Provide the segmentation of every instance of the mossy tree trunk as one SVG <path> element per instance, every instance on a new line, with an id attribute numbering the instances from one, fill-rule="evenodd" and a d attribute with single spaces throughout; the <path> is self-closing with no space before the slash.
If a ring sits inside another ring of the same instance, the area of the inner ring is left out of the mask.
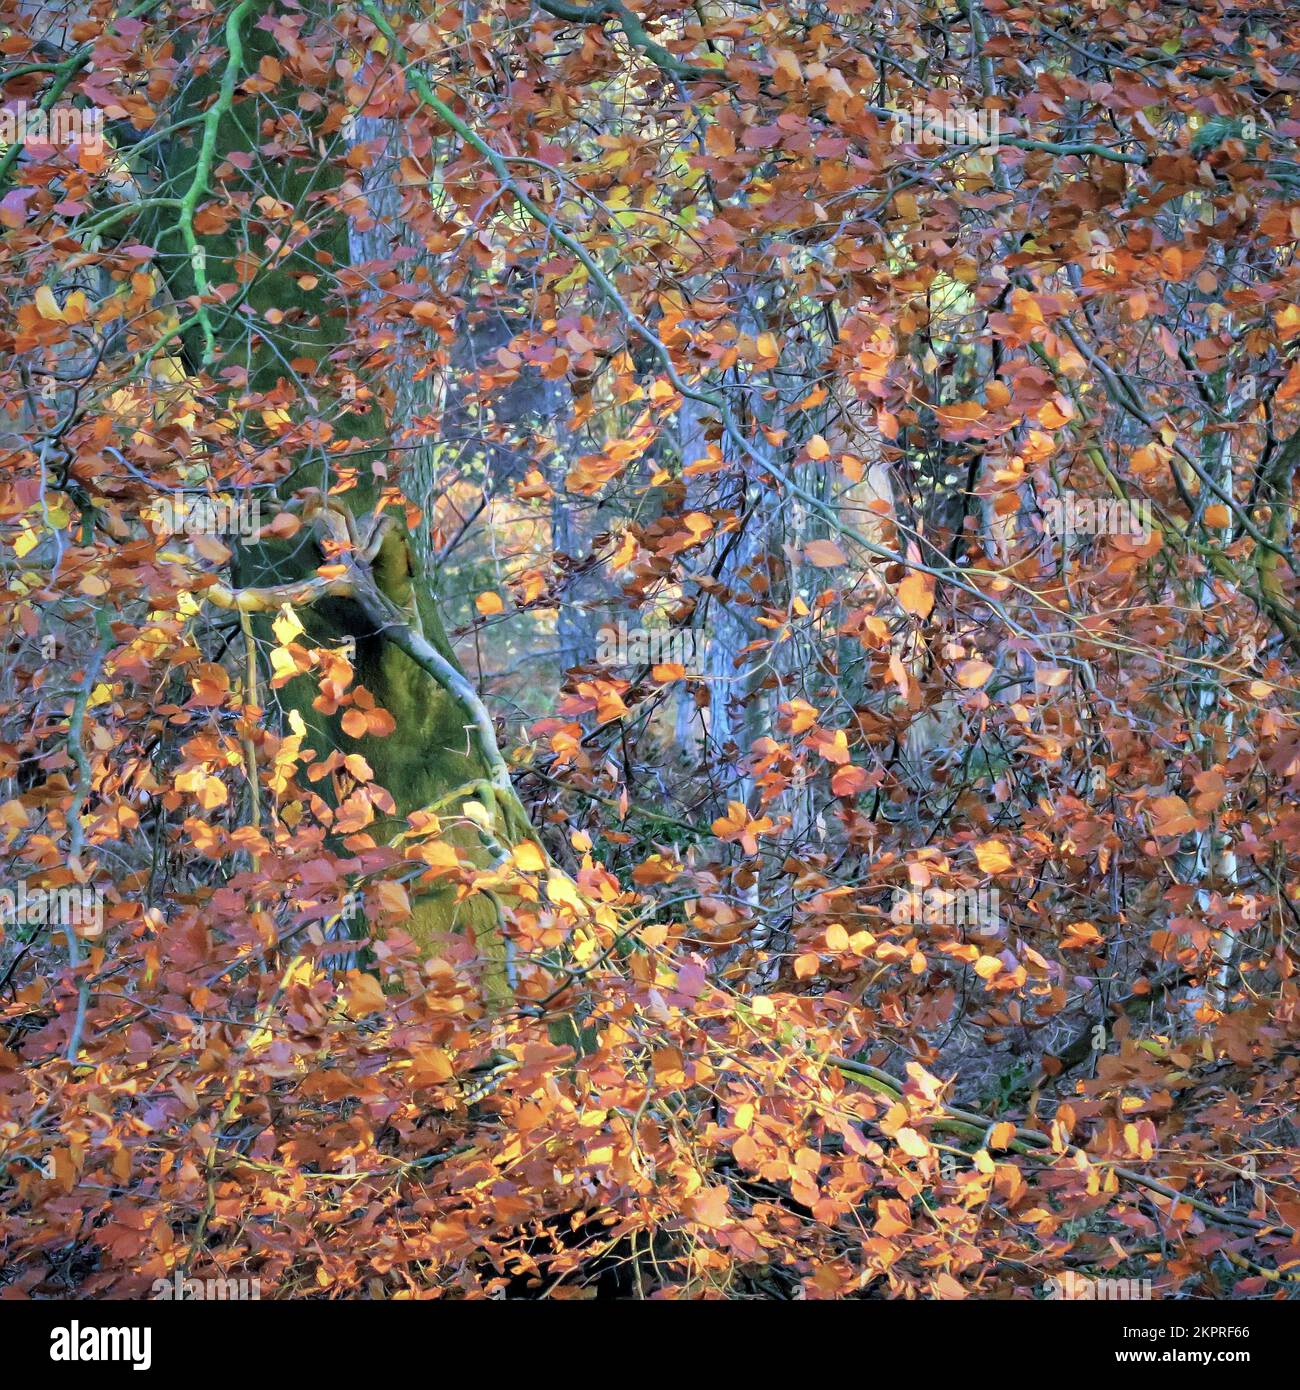
<path id="1" fill-rule="evenodd" d="M 182 198 L 199 183 L 193 211 L 211 203 L 229 219 L 224 230 L 188 235 L 180 217 L 149 227 L 169 289 L 178 303 L 207 286 L 239 286 L 237 296 L 208 310 L 210 333 L 198 324 L 184 335 L 189 366 L 214 378 L 231 402 L 231 414 L 250 435 L 260 428 L 260 411 L 235 408 L 236 398 L 271 392 L 291 381 L 303 359 L 322 364 L 351 340 L 349 315 L 325 295 L 331 277 L 349 264 L 347 219 L 329 198 L 341 179 L 333 155 L 343 151 L 339 134 L 321 133 L 282 85 L 273 92 L 274 107 L 236 87 L 265 57 L 284 57 L 280 43 L 262 22 L 274 7 L 252 0 L 235 9 L 227 26 L 228 49 L 197 56 L 197 75 L 181 91 L 174 121 L 190 120 L 217 104 L 221 112 L 206 156 L 202 124 L 174 138 L 165 155 L 166 192 Z M 311 707 L 319 689 L 309 677 L 297 677 L 278 692 L 283 708 L 299 712 L 309 731 L 307 742 L 322 759 L 335 749 L 362 754 L 395 803 L 395 815 L 373 828 L 381 839 L 403 829 L 410 812 L 440 802 L 439 815 L 450 815 L 493 774 L 464 703 L 377 629 L 361 604 L 348 597 L 322 598 L 297 612 L 308 640 L 324 647 L 355 642 L 355 677 L 395 719 L 397 729 L 385 737 L 350 738 L 337 717 L 324 717 Z M 429 575 L 423 574 L 399 509 L 394 508 L 381 546 L 369 566 L 378 590 L 457 672 Z M 455 889 L 445 887 L 415 899 L 411 931 L 434 954 L 451 931 L 471 931 L 486 961 L 490 993 L 503 991 L 504 945 L 494 901 L 480 893 L 457 903 Z M 366 406 L 317 399 L 314 413 L 334 424 L 334 436 L 360 441 L 358 485 L 335 497 L 359 519 L 371 517 L 378 494 L 369 463 L 379 461 L 389 430 L 376 394 Z M 304 529 L 288 541 L 241 547 L 233 575 L 238 586 L 279 586 L 310 579 L 324 558 Z M 259 223 L 258 199 L 272 197 L 315 228 L 311 238 L 274 263 L 266 248 L 271 235 L 284 235 L 286 222 Z M 308 487 L 328 491 L 335 482 L 327 452 L 299 460 L 280 490 L 283 500 Z M 446 837 L 481 858 L 486 851 L 473 826 L 460 822 L 445 827 Z M 505 810 L 502 840 L 514 840 L 527 831 L 516 802 Z M 300 365 L 295 374 L 309 381 L 312 369 Z"/>

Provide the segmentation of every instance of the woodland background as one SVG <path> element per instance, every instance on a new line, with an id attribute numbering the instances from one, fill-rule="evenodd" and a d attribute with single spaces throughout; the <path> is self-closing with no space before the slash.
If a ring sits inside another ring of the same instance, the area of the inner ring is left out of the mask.
<path id="1" fill-rule="evenodd" d="M 86 892 L 101 911 L 79 925 L 10 913 L 0 940 L 0 1295 L 144 1298 L 158 1279 L 256 1280 L 263 1298 L 1045 1298 L 1075 1280 L 1148 1279 L 1155 1298 L 1291 1298 L 1300 1275 L 1296 1166 L 1300 612 L 1294 551 L 1299 438 L 1300 44 L 1294 12 L 1265 0 L 1011 5 L 1004 0 L 594 0 L 0 3 L 0 85 L 7 110 L 103 113 L 103 141 L 17 135 L 0 149 L 0 607 L 8 633 L 0 697 L 0 887 Z M 1142 510 L 1147 534 L 1061 534 L 1047 518 L 1071 497 Z"/>

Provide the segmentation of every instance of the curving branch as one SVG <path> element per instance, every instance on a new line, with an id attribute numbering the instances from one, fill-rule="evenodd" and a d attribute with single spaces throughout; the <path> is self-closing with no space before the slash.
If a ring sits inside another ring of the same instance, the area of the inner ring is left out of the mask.
<path id="1" fill-rule="evenodd" d="M 303 517 L 311 522 L 319 544 L 330 540 L 344 549 L 329 573 L 285 584 L 237 589 L 219 581 L 211 583 L 203 593 L 216 606 L 243 614 L 276 612 L 282 605 L 308 606 L 324 598 L 348 598 L 356 603 L 379 637 L 397 647 L 456 701 L 474 735 L 489 776 L 501 822 L 510 843 L 536 838 L 526 811 L 513 788 L 510 772 L 499 745 L 492 716 L 472 682 L 420 632 L 409 616 L 380 589 L 371 565 L 392 522 L 380 517 L 368 533 L 358 539 L 351 515 L 329 497 L 315 492 L 303 501 Z"/>
<path id="2" fill-rule="evenodd" d="M 317 576 L 305 580 L 272 586 L 235 589 L 219 581 L 214 583 L 204 591 L 206 597 L 220 608 L 245 614 L 276 612 L 282 605 L 305 606 L 327 597 L 355 597 L 352 580 L 346 576 Z"/>
<path id="3" fill-rule="evenodd" d="M 718 79 L 721 75 L 718 69 L 696 66 L 681 59 L 651 38 L 639 16 L 620 0 L 604 0 L 589 6 L 572 5 L 565 0 L 538 0 L 539 7 L 553 17 L 577 24 L 601 24 L 608 19 L 615 19 L 632 46 L 670 76 L 684 80 Z"/>
<path id="4" fill-rule="evenodd" d="M 206 272 L 206 255 L 194 231 L 194 219 L 200 198 L 207 192 L 214 161 L 220 122 L 231 110 L 236 86 L 243 64 L 242 25 L 253 6 L 253 0 L 242 0 L 226 19 L 225 34 L 228 57 L 216 99 L 204 114 L 202 139 L 191 183 L 180 201 L 179 230 L 189 258 L 198 302 L 196 313 L 204 339 L 203 365 L 210 364 L 215 354 L 215 333 L 204 302 L 210 290 Z"/>

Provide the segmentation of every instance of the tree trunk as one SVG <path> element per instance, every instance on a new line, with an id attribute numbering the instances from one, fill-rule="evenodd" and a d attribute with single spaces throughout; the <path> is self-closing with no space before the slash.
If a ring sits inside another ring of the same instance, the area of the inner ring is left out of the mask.
<path id="1" fill-rule="evenodd" d="M 170 187 L 185 190 L 200 181 L 197 208 L 221 194 L 215 175 L 232 156 L 251 155 L 250 174 L 225 180 L 244 214 L 218 233 L 197 235 L 198 254 L 177 223 L 151 228 L 174 300 L 181 301 L 202 286 L 240 285 L 242 307 L 212 306 L 212 341 L 198 325 L 184 336 L 189 365 L 222 382 L 221 370 L 237 364 L 247 371 L 247 383 L 228 391 L 232 415 L 254 435 L 261 413 L 236 404 L 237 397 L 274 391 L 297 359 L 321 364 L 350 341 L 348 315 L 327 301 L 328 276 L 350 265 L 348 222 L 343 212 L 321 199 L 341 182 L 335 162 L 321 158 L 321 135 L 306 118 L 297 150 L 259 151 L 257 98 L 237 96 L 218 122 L 213 158 L 204 176 L 201 155 L 202 126 L 168 147 L 165 172 Z M 321 599 L 297 613 L 310 642 L 333 647 L 355 642 L 355 677 L 392 716 L 397 728 L 386 737 L 349 737 L 337 717 L 324 717 L 311 707 L 319 689 L 311 678 L 298 676 L 277 692 L 285 712 L 296 711 L 308 727 L 307 745 L 322 759 L 333 750 L 362 754 L 396 805 L 392 816 L 370 828 L 381 841 L 406 828 L 408 814 L 438 802 L 440 816 L 451 816 L 494 775 L 471 710 L 377 628 L 360 603 L 346 596 Z M 458 672 L 428 577 L 398 509 L 390 509 L 390 526 L 371 565 L 375 586 Z M 409 930 L 434 955 L 449 932 L 471 931 L 486 961 L 489 993 L 505 991 L 505 946 L 493 900 L 479 893 L 457 903 L 455 888 L 441 888 L 417 897 Z M 183 119 L 205 111 L 220 91 L 226 64 L 237 65 L 236 83 L 257 70 L 259 59 L 282 52 L 277 37 L 259 24 L 271 8 L 253 3 L 234 11 L 238 41 L 182 90 Z M 239 586 L 279 586 L 312 578 L 323 557 L 301 531 L 290 541 L 240 547 L 234 577 Z M 268 196 L 289 205 L 301 219 L 323 220 L 308 244 L 275 265 L 260 265 L 250 281 L 241 280 L 248 258 L 260 263 L 267 253 L 255 236 L 240 232 L 246 219 L 255 226 L 257 200 Z M 319 402 L 319 416 L 333 423 L 335 439 L 350 437 L 359 448 L 388 441 L 388 424 L 377 398 L 360 407 L 337 399 Z M 371 515 L 379 492 L 369 464 L 384 461 L 383 449 L 358 455 L 358 486 L 335 496 L 359 521 Z M 324 454 L 301 461 L 282 487 L 282 500 L 306 487 L 328 492 L 338 478 Z M 482 837 L 464 820 L 445 826 L 445 837 L 486 863 Z M 507 844 L 527 833 L 517 801 L 503 809 L 498 838 Z M 288 96 L 282 87 L 273 94 L 282 119 Z M 298 280 L 310 272 L 320 283 L 304 290 Z"/>

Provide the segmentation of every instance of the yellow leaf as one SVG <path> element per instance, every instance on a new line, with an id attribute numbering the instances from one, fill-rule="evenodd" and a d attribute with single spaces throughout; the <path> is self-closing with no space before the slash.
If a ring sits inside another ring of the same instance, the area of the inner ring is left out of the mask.
<path id="1" fill-rule="evenodd" d="M 272 680 L 279 680 L 291 678 L 297 674 L 298 668 L 292 653 L 285 647 L 275 647 L 271 651 Z"/>
<path id="2" fill-rule="evenodd" d="M 277 640 L 281 646 L 286 646 L 304 631 L 303 627 L 291 605 L 286 603 L 281 606 L 278 616 L 272 621 L 272 629 Z"/>
<path id="3" fill-rule="evenodd" d="M 989 874 L 1006 873 L 1013 865 L 1007 845 L 999 839 L 989 839 L 975 846 L 975 857 L 982 872 Z"/>
<path id="4" fill-rule="evenodd" d="M 541 872 L 545 867 L 545 860 L 539 847 L 534 841 L 526 840 L 515 846 L 512 852 L 512 856 L 517 867 L 525 872 Z"/>
<path id="5" fill-rule="evenodd" d="M 420 858 L 430 869 L 439 873 L 447 871 L 459 871 L 460 861 L 454 846 L 448 842 L 440 840 L 431 840 L 421 845 L 419 851 Z"/>
<path id="6" fill-rule="evenodd" d="M 70 323 L 79 323 L 84 322 L 88 315 L 88 305 L 87 298 L 84 292 L 80 290 L 74 290 L 67 298 L 63 311 L 63 318 Z"/>
<path id="7" fill-rule="evenodd" d="M 898 601 L 905 610 L 922 619 L 928 616 L 934 605 L 933 582 L 929 577 L 916 572 L 910 572 L 900 584 L 897 591 Z"/>
<path id="8" fill-rule="evenodd" d="M 577 264 L 572 271 L 555 284 L 556 292 L 563 292 L 577 287 L 585 283 L 589 274 L 583 265 Z"/>
<path id="9" fill-rule="evenodd" d="M 814 434 L 807 443 L 807 450 L 809 457 L 814 460 L 820 460 L 828 457 L 830 450 L 825 438 L 819 434 Z"/>
<path id="10" fill-rule="evenodd" d="M 64 316 L 50 287 L 42 285 L 35 293 L 34 300 L 36 307 L 42 318 L 57 321 L 63 321 Z"/>
<path id="11" fill-rule="evenodd" d="M 908 1126 L 898 1130 L 894 1137 L 899 1146 L 908 1155 L 915 1158 L 925 1158 L 930 1152 L 930 1145 L 918 1132 Z"/>
<path id="12" fill-rule="evenodd" d="M 979 658 L 960 662 L 956 669 L 957 682 L 964 689 L 975 689 L 984 685 L 993 672 L 993 666 Z"/>
<path id="13" fill-rule="evenodd" d="M 478 595 L 475 601 L 475 606 L 479 614 L 486 617 L 503 612 L 504 608 L 502 599 L 496 592 L 488 591 Z"/>
<path id="14" fill-rule="evenodd" d="M 198 792 L 198 802 L 206 810 L 213 810 L 226 804 L 228 797 L 225 785 L 218 777 L 208 775 L 204 780 Z"/>
<path id="15" fill-rule="evenodd" d="M 558 869 L 553 869 L 548 876 L 547 887 L 547 894 L 550 901 L 558 906 L 568 906 L 580 915 L 585 913 L 585 908 L 576 886 L 568 876 Z"/>

